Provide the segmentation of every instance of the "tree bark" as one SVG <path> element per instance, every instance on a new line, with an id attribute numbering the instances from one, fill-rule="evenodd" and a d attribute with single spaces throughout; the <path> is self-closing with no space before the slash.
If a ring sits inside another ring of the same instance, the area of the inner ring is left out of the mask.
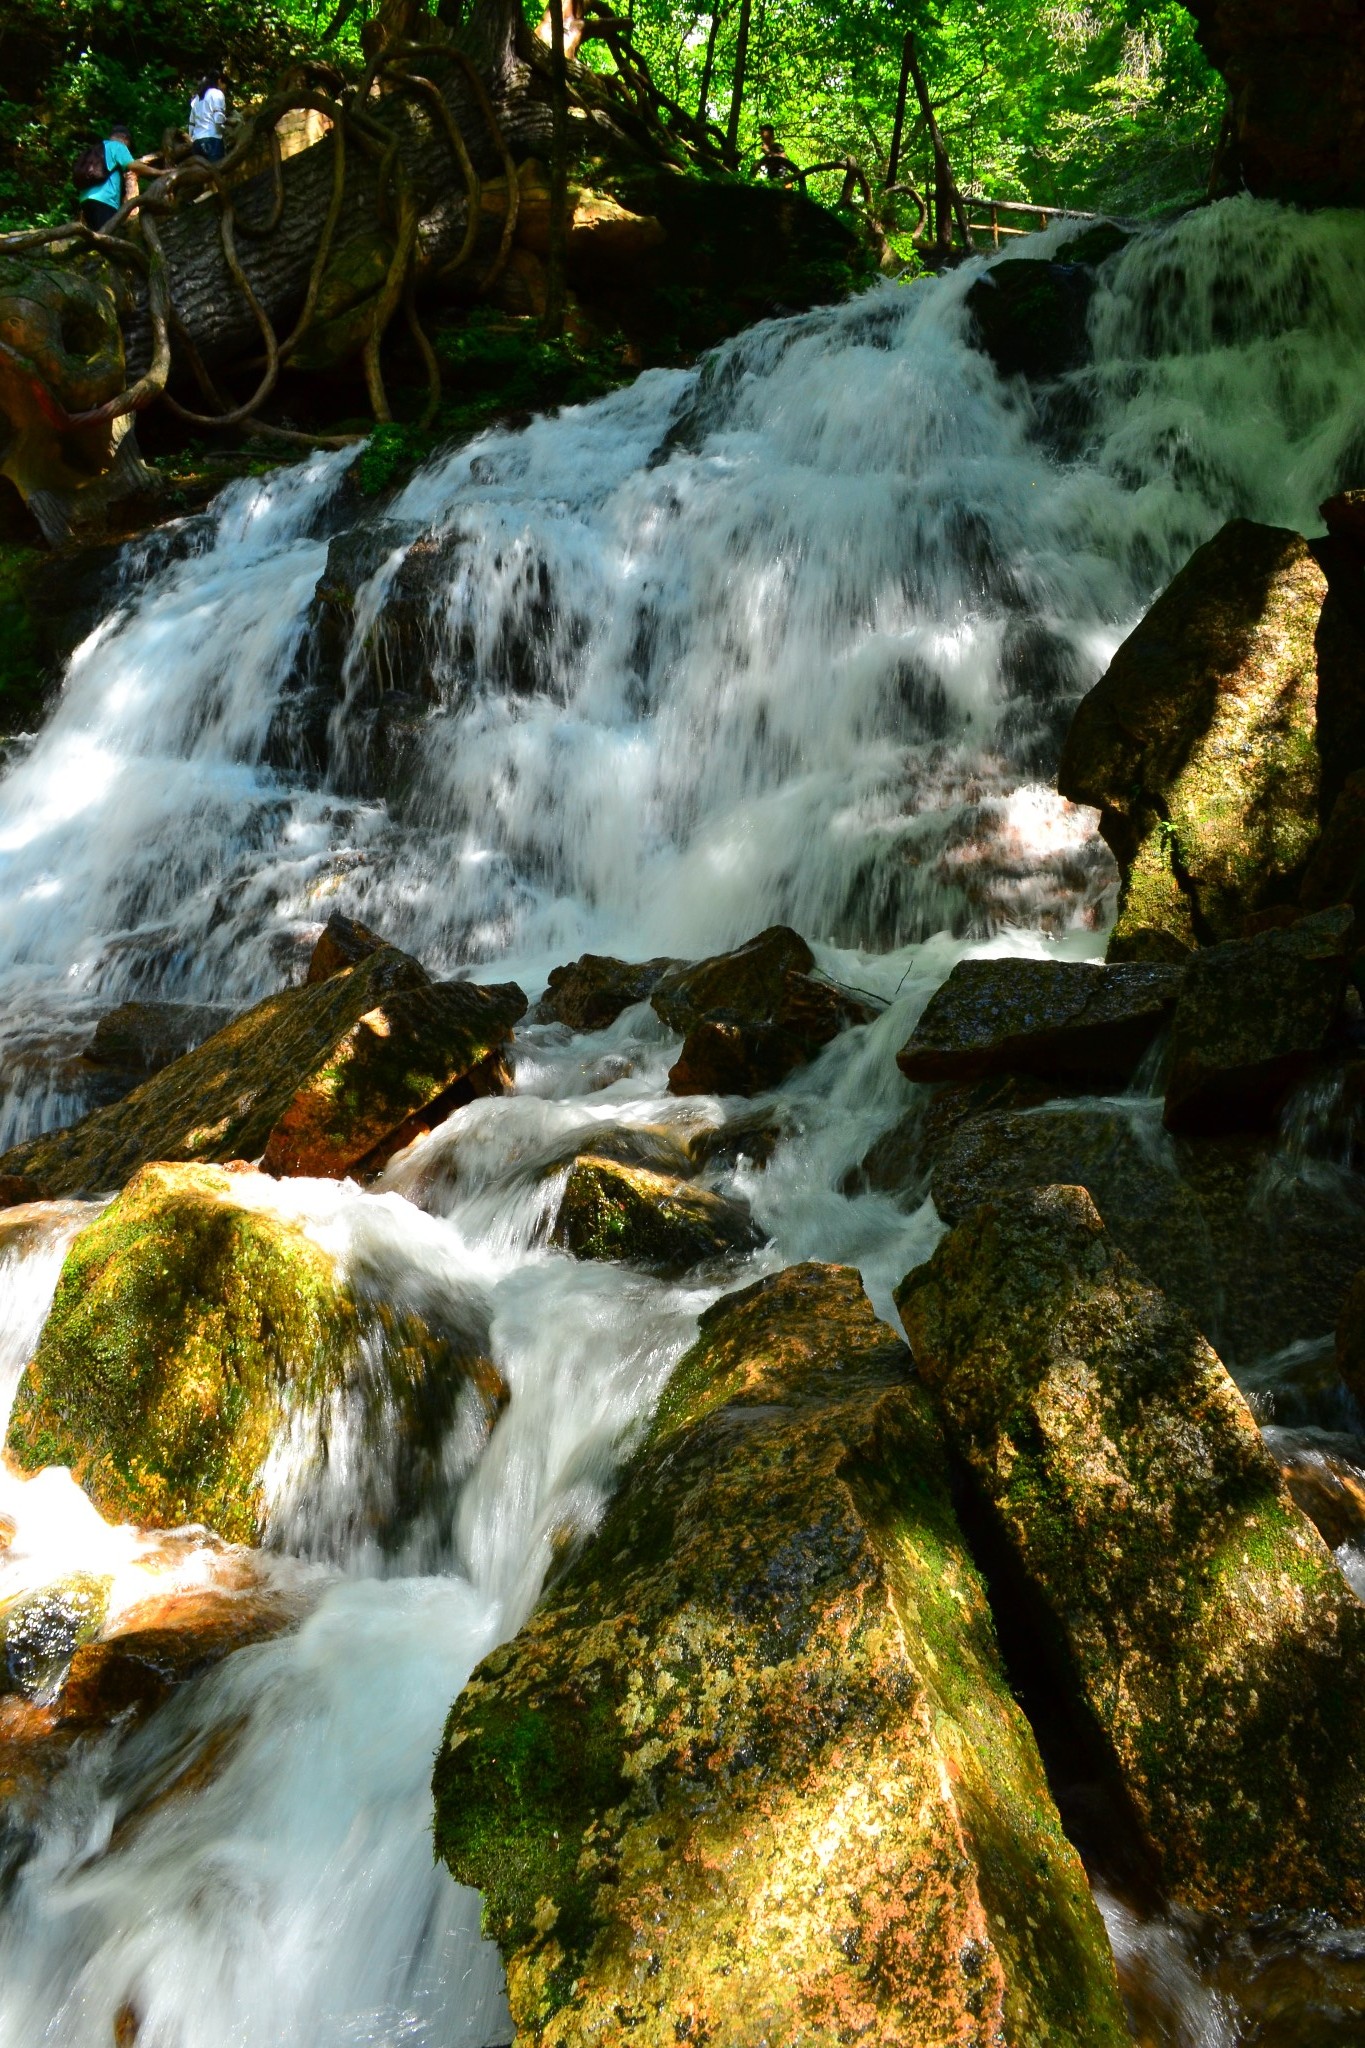
<path id="1" fill-rule="evenodd" d="M 907 30 L 903 43 L 902 60 L 892 134 L 885 183 L 888 188 L 896 182 L 904 125 L 904 120 L 913 52 L 913 33 Z"/>
<path id="2" fill-rule="evenodd" d="M 964 205 L 955 183 L 947 150 L 943 140 L 918 54 L 913 32 L 907 32 L 905 54 L 933 151 L 935 172 L 935 220 L 938 252 L 945 256 L 951 251 L 953 223 L 956 214 L 966 249 L 971 250 L 974 244 Z"/>
<path id="3" fill-rule="evenodd" d="M 732 169 L 738 167 L 738 137 L 746 71 L 752 0 L 741 0 L 738 24 L 731 101 L 727 126 L 726 155 Z"/>
<path id="4" fill-rule="evenodd" d="M 563 0 L 549 0 L 551 31 L 552 97 L 552 136 L 550 166 L 550 210 L 548 272 L 543 332 L 548 336 L 558 336 L 563 332 L 566 285 L 568 186 L 568 94 L 564 33 Z"/>
<path id="5" fill-rule="evenodd" d="M 709 120 L 709 99 L 717 38 L 723 12 L 718 0 L 714 0 L 704 61 L 698 104 L 698 123 L 703 125 Z"/>

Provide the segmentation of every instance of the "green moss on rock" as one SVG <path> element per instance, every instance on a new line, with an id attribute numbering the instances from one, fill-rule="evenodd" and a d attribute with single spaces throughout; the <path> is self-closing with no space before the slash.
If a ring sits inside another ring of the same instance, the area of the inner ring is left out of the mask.
<path id="1" fill-rule="evenodd" d="M 902 1347 L 872 1314 L 855 1273 L 807 1265 L 718 1303 L 683 1361 L 600 1535 L 514 1641 L 486 1658 L 451 1713 L 435 1773 L 437 1847 L 457 1879 L 484 1891 L 484 1928 L 502 1947 L 518 2041 L 547 2048 L 598 2042 L 765 2041 L 773 2048 L 1008 2040 L 1044 2048 L 1114 2048 L 1127 2039 L 1107 1943 L 1079 1864 L 1056 1818 L 1030 1732 L 1002 1676 L 983 1588 L 963 1545 L 946 1492 L 943 1446 Z"/>
<path id="2" fill-rule="evenodd" d="M 1171 1889 L 1191 1905 L 1241 1912 L 1316 1907 L 1357 1917 L 1365 1908 L 1365 1777 L 1360 1766 L 1359 1703 L 1365 1683 L 1365 1613 L 1320 1537 L 1292 1502 L 1231 1379 L 1195 1327 L 1116 1250 L 1083 1188 L 1053 1187 L 982 1203 L 901 1286 L 897 1301 L 919 1372 L 1050 1621 L 1062 1666 L 1108 1748 Z"/>
<path id="3" fill-rule="evenodd" d="M 101 1217 L 76 1236 L 63 1267 L 50 1317 L 15 1398 L 6 1448 L 23 1470 L 67 1464 L 106 1517 L 157 1527 L 202 1520 L 230 1540 L 255 1541 L 261 1532 L 264 1508 L 259 1475 L 293 1386 L 305 1396 L 343 1381 L 360 1333 L 357 1312 L 325 1253 L 288 1222 L 234 1202 L 232 1177 L 218 1168 L 159 1166 L 146 1167 Z"/>
<path id="4" fill-rule="evenodd" d="M 690 1185 L 675 1176 L 592 1154 L 574 1161 L 552 1231 L 552 1241 L 580 1258 L 631 1263 L 664 1275 L 678 1275 L 708 1259 L 757 1249 L 766 1239 L 752 1222 L 747 1204 Z"/>
<path id="5" fill-rule="evenodd" d="M 1107 673 L 1078 707 L 1057 778 L 1063 795 L 1101 809 L 1101 829 L 1123 870 L 1123 887 L 1110 958 L 1150 957 L 1150 933 L 1179 948 L 1237 937 L 1248 914 L 1293 900 L 1318 833 L 1322 780 L 1317 733 L 1317 636 L 1327 582 L 1307 542 L 1288 531 L 1235 520 L 1196 553 L 1117 652 Z"/>

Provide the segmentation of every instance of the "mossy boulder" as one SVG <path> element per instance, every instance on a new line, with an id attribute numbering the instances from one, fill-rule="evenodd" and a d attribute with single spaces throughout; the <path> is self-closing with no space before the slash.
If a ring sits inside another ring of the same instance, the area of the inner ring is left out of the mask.
<path id="1" fill-rule="evenodd" d="M 1224 943 L 1199 952 L 1186 971 L 1172 1021 L 1165 1109 L 1166 1124 L 1179 1130 L 1257 1126 L 1272 1123 L 1288 1089 L 1308 1073 L 1338 1019 L 1345 987 L 1353 913 L 1345 906 L 1306 917 L 1289 928 L 1262 932 L 1254 938 Z"/>
<path id="2" fill-rule="evenodd" d="M 1180 970 L 1158 965 L 1101 966 L 1083 962 L 1006 958 L 961 960 L 930 1001 L 897 1061 L 910 1081 L 974 1082 L 990 1074 L 1024 1074 L 1087 1085 L 1125 1084 L 1171 1012 L 1180 986 Z"/>
<path id="3" fill-rule="evenodd" d="M 1079 705 L 1066 742 L 1057 780 L 1063 796 L 1101 809 L 1101 831 L 1118 859 L 1124 880 L 1110 958 L 1150 957 L 1153 932 L 1170 948 L 1185 949 L 1239 936 L 1247 915 L 1295 899 L 1319 830 L 1323 767 L 1318 744 L 1316 639 L 1328 583 L 1311 548 L 1297 533 L 1238 520 L 1198 550 L 1118 651 L 1106 674 Z"/>
<path id="4" fill-rule="evenodd" d="M 948 1501 L 943 1445 L 902 1347 L 874 1316 L 854 1272 L 805 1265 L 758 1284 L 708 1311 L 600 1533 L 513 1642 L 487 1656 L 452 1710 L 434 1773 L 436 1846 L 456 1878 L 484 1892 L 484 1930 L 501 1945 L 518 2042 L 565 2048 L 591 2040 L 665 2048 L 690 2040 L 830 2048 L 839 2043 L 1030 2041 L 1039 2048 L 1114 2048 L 1127 2039 L 1107 1944 L 1081 1869 L 1053 1808 L 1030 1731 L 1003 1677 L 985 1595 Z"/>
<path id="5" fill-rule="evenodd" d="M 919 1374 L 1038 1605 L 1041 1629 L 1122 1778 L 1168 1887 L 1190 1906 L 1239 1912 L 1319 1908 L 1357 1918 L 1365 1908 L 1365 1789 L 1358 1708 L 1365 1682 L 1365 1614 L 1319 1535 L 1291 1500 L 1236 1387 L 1189 1317 L 1166 1300 L 1115 1246 L 1084 1189 L 1056 1187 L 982 1203 L 903 1284 L 896 1298 Z"/>
<path id="6" fill-rule="evenodd" d="M 6 1448 L 23 1471 L 66 1464 L 106 1518 L 156 1527 L 203 1521 L 232 1541 L 259 1542 L 268 1519 L 262 1467 L 288 1416 L 356 1384 L 374 1410 L 378 1450 L 392 1439 L 406 1466 L 416 1467 L 470 1379 L 490 1424 L 505 1393 L 489 1368 L 431 1332 L 416 1315 L 390 1316 L 393 1330 L 341 1280 L 330 1257 L 288 1220 L 237 1199 L 234 1176 L 213 1165 L 155 1165 L 144 1168 L 110 1207 L 74 1239 L 63 1266 L 49 1319 L 15 1397 Z"/>
<path id="7" fill-rule="evenodd" d="M 966 303 L 974 319 L 977 343 L 1004 377 L 1017 375 L 1039 380 L 1054 378 L 1085 363 L 1090 353 L 1087 316 L 1096 281 L 1092 268 L 1076 262 L 1013 258 L 994 264 L 969 290 Z"/>
<path id="8" fill-rule="evenodd" d="M 734 951 L 675 969 L 660 980 L 650 1000 L 657 1014 L 671 1029 L 685 1033 L 683 1048 L 669 1075 L 669 1089 L 675 1095 L 706 1094 L 751 1095 L 774 1087 L 850 1025 L 869 1022 L 873 1012 L 845 990 L 813 977 L 814 957 L 805 941 L 788 927 L 772 927 Z"/>
<path id="9" fill-rule="evenodd" d="M 586 953 L 578 961 L 553 969 L 535 1013 L 536 1021 L 562 1023 L 577 1033 L 605 1029 L 627 1008 L 650 998 L 665 975 L 683 965 L 675 959 L 663 957 L 635 963 Z"/>
<path id="10" fill-rule="evenodd" d="M 552 1242 L 580 1258 L 627 1262 L 664 1276 L 676 1276 L 707 1260 L 757 1248 L 767 1240 L 753 1222 L 747 1204 L 688 1184 L 684 1179 L 600 1156 L 584 1155 L 571 1168 L 552 1231 Z"/>
<path id="11" fill-rule="evenodd" d="M 526 1004 L 516 985 L 433 984 L 417 961 L 387 945 L 321 982 L 271 995 L 115 1104 L 97 1110 L 74 1126 L 25 1142 L 0 1159 L 0 1172 L 22 1175 L 47 1196 L 110 1190 L 149 1161 L 222 1161 L 263 1156 L 268 1171 L 338 1177 L 375 1171 L 392 1151 L 461 1102 L 506 1085 L 500 1054 Z"/>
<path id="12" fill-rule="evenodd" d="M 1293 1170 L 1269 1133 L 1169 1134 L 1160 1125 L 1160 1102 L 1147 1099 L 1126 1104 L 1073 1100 L 962 1115 L 940 1143 L 930 1173 L 915 1183 L 921 1199 L 927 1186 L 944 1221 L 955 1225 L 983 1201 L 1053 1184 L 1082 1186 L 1090 1194 L 1114 1241 L 1166 1295 L 1187 1310 L 1235 1374 L 1331 1331 L 1353 1272 L 1365 1257 L 1365 1186 L 1357 1176 L 1316 1160 L 1308 1173 Z"/>

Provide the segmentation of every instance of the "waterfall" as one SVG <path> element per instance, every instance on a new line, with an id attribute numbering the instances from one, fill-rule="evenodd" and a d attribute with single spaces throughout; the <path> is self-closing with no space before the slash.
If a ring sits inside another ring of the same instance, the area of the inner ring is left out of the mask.
<path id="1" fill-rule="evenodd" d="M 653 372 L 599 403 L 484 436 L 422 470 L 376 518 L 334 454 L 229 487 L 209 513 L 126 555 L 103 621 L 75 654 L 53 717 L 0 783 L 0 1121 L 6 1143 L 78 1113 L 85 1084 L 74 1058 L 103 1009 L 136 994 L 245 1004 L 298 972 L 320 921 L 339 907 L 414 950 L 433 971 L 518 979 L 534 995 L 551 967 L 584 951 L 698 956 L 783 919 L 810 937 L 821 965 L 886 1002 L 774 1098 L 787 1135 L 767 1168 L 715 1166 L 707 1183 L 746 1196 L 771 1240 L 724 1287 L 811 1255 L 858 1264 L 878 1307 L 937 1238 L 937 1218 L 842 1190 L 847 1171 L 912 1098 L 893 1057 L 932 991 L 966 950 L 1097 957 L 1112 909 L 1114 872 L 1093 823 L 1048 786 L 1072 706 L 1188 552 L 1235 514 L 1318 531 L 1317 503 L 1365 468 L 1365 241 L 1358 219 L 1233 201 L 1137 235 L 1099 271 L 1086 365 L 1046 388 L 1003 382 L 972 342 L 967 295 L 985 259 L 939 281 L 879 285 L 848 305 L 763 324 L 689 371 Z M 512 1399 L 481 1452 L 452 1448 L 449 1510 L 408 1554 L 378 1556 L 356 1531 L 370 1447 L 339 1418 L 324 1485 L 308 1417 L 296 1417 L 270 1459 L 272 1569 L 310 1609 L 298 1631 L 238 1653 L 128 1734 L 112 1733 L 73 1755 L 6 1881 L 0 1863 L 0 2044 L 108 2048 L 121 2009 L 138 2016 L 137 2048 L 491 2046 L 511 2039 L 496 1952 L 479 1937 L 477 1900 L 430 1862 L 428 1773 L 446 1709 L 481 1655 L 522 1621 L 558 1548 L 600 1516 L 615 1470 L 719 1284 L 672 1284 L 568 1259 L 545 1244 L 557 1165 L 603 1126 L 719 1123 L 722 1104 L 667 1096 L 673 1041 L 645 1005 L 590 1038 L 531 1023 L 517 1032 L 514 1094 L 472 1104 L 396 1160 L 377 1189 L 240 1175 L 240 1197 L 287 1214 L 330 1252 L 363 1295 L 411 1306 L 446 1288 L 477 1304 Z M 69 1480 L 5 1482 L 23 1569 L 88 1554 L 131 1572 L 142 1538 L 105 1529 Z M 78 1212 L 0 1253 L 0 1408 L 32 1349 Z M 1191 1972 L 1176 2041 L 1223 2041 L 1219 2014 Z M 1028 253 L 1058 252 L 1074 229 L 1058 223 Z"/>

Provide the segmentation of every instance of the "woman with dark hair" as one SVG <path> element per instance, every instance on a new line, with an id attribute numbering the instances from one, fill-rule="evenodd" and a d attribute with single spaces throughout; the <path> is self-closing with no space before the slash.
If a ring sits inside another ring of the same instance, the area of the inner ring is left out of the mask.
<path id="1" fill-rule="evenodd" d="M 192 151 L 210 162 L 221 161 L 225 153 L 224 129 L 226 121 L 226 105 L 223 74 L 217 70 L 209 70 L 201 80 L 189 107 L 188 130 Z"/>

